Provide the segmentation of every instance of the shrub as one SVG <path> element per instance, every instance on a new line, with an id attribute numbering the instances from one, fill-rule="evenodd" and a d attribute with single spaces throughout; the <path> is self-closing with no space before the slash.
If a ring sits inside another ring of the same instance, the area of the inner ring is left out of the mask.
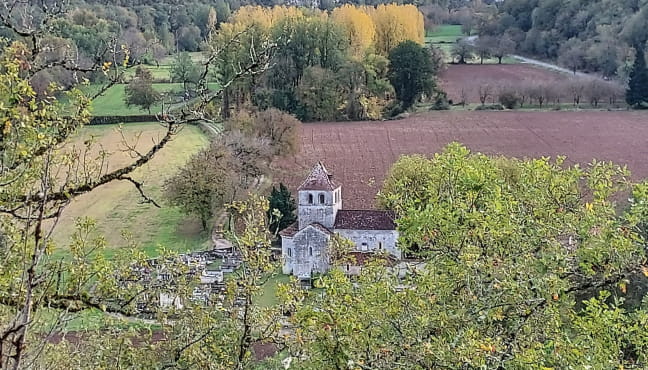
<path id="1" fill-rule="evenodd" d="M 498 100 L 500 104 L 508 109 L 512 109 L 516 108 L 519 103 L 519 99 L 520 100 L 518 96 L 515 92 L 511 91 L 501 91 L 498 97 Z"/>
<path id="2" fill-rule="evenodd" d="M 479 111 L 482 110 L 504 110 L 504 106 L 500 104 L 493 104 L 491 105 L 481 105 L 476 107 L 475 110 Z"/>

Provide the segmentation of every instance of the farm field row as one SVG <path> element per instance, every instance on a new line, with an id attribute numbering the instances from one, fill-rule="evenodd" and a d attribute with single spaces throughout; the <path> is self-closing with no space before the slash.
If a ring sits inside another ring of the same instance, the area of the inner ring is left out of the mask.
<path id="1" fill-rule="evenodd" d="M 588 164 L 594 159 L 609 161 L 628 166 L 636 179 L 648 177 L 648 144 L 648 112 L 615 112 L 593 111 L 567 112 L 516 112 L 445 111 L 417 114 L 399 121 L 343 123 L 323 123 L 303 124 L 301 132 L 300 150 L 297 155 L 284 161 L 281 166 L 286 170 L 276 176 L 274 180 L 284 182 L 293 190 L 299 185 L 314 163 L 321 160 L 343 186 L 343 207 L 347 209 L 362 209 L 375 207 L 374 200 L 390 167 L 401 155 L 418 153 L 432 155 L 441 150 L 449 143 L 455 141 L 463 143 L 473 150 L 493 155 L 504 155 L 518 157 L 533 157 L 567 155 L 569 163 Z"/>

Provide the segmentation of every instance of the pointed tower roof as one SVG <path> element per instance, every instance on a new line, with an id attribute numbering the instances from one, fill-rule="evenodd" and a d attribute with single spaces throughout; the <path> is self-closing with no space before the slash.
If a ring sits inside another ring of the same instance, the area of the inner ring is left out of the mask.
<path id="1" fill-rule="evenodd" d="M 319 162 L 312 168 L 311 172 L 302 184 L 298 187 L 297 191 L 308 190 L 322 190 L 331 191 L 337 188 L 339 186 L 333 182 L 332 177 L 321 162 Z"/>

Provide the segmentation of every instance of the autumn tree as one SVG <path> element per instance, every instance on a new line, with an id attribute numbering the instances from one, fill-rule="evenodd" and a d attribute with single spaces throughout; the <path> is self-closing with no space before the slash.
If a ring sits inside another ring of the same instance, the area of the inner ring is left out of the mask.
<path id="1" fill-rule="evenodd" d="M 332 11 L 331 16 L 335 23 L 341 25 L 346 30 L 346 37 L 349 43 L 349 49 L 355 56 L 362 56 L 365 52 L 372 44 L 376 33 L 374 23 L 370 16 L 360 9 L 350 4 L 346 4 L 336 8 Z"/>
<path id="2" fill-rule="evenodd" d="M 559 62 L 567 67 L 575 74 L 577 70 L 583 66 L 585 62 L 585 52 L 584 47 L 582 43 L 575 39 L 570 39 L 565 44 L 561 45 L 558 58 Z"/>
<path id="3" fill-rule="evenodd" d="M 369 54 L 364 57 L 362 61 L 349 61 L 342 66 L 337 74 L 340 85 L 341 92 L 345 95 L 345 102 L 343 110 L 343 114 L 349 119 L 353 120 L 370 119 L 378 119 L 382 117 L 382 111 L 393 95 L 393 88 L 388 79 L 388 68 L 389 60 L 381 55 Z"/>
<path id="4" fill-rule="evenodd" d="M 400 44 L 389 53 L 390 67 L 389 78 L 395 90 L 397 98 L 401 101 L 404 110 L 410 107 L 424 94 L 431 94 L 435 88 L 435 76 L 428 50 L 413 41 L 405 41 Z"/>
<path id="5" fill-rule="evenodd" d="M 265 110 L 252 112 L 240 112 L 229 120 L 225 122 L 224 126 L 226 131 L 239 131 L 247 135 L 268 143 L 273 156 L 283 157 L 295 153 L 298 147 L 298 135 L 300 123 L 295 117 L 289 114 L 278 110 L 274 108 L 270 108 Z"/>
<path id="6" fill-rule="evenodd" d="M 392 49 L 396 47 L 403 41 L 410 40 L 422 44 L 424 40 L 424 26 L 423 17 L 419 10 L 413 5 L 403 5 L 389 4 L 387 5 L 379 5 L 374 9 L 370 8 L 366 8 L 375 26 L 375 47 L 377 52 L 385 56 L 389 55 Z"/>
<path id="7" fill-rule="evenodd" d="M 213 144 L 208 149 L 203 150 L 191 157 L 187 163 L 172 177 L 166 180 L 164 186 L 165 195 L 170 205 L 180 207 L 185 214 L 196 215 L 200 219 L 203 230 L 208 230 L 208 223 L 217 209 L 229 201 L 227 181 L 231 181 L 231 174 L 228 166 L 231 159 L 229 151 L 220 144 Z"/>
<path id="8" fill-rule="evenodd" d="M 152 75 L 150 71 L 145 68 L 140 66 L 136 71 L 135 76 L 125 88 L 125 94 L 124 101 L 127 106 L 137 106 L 151 114 L 151 107 L 160 101 L 162 98 L 161 94 L 154 89 L 152 83 Z"/>
<path id="9" fill-rule="evenodd" d="M 475 46 L 475 51 L 477 55 L 480 59 L 480 64 L 483 64 L 484 59 L 488 58 L 493 55 L 494 50 L 497 46 L 497 41 L 494 37 L 490 36 L 482 36 L 477 39 Z M 501 57 L 500 62 L 501 64 Z"/>
<path id="10" fill-rule="evenodd" d="M 491 52 L 492 56 L 498 59 L 498 64 L 502 64 L 502 59 L 506 56 L 514 52 L 515 52 L 516 44 L 508 34 L 506 34 L 498 38 L 496 43 Z"/>
<path id="11" fill-rule="evenodd" d="M 306 70 L 297 90 L 297 96 L 300 107 L 299 110 L 299 116 L 305 121 L 319 121 L 334 120 L 338 117 L 339 109 L 342 104 L 342 97 L 339 93 L 339 82 L 332 71 L 318 67 L 311 67 Z"/>

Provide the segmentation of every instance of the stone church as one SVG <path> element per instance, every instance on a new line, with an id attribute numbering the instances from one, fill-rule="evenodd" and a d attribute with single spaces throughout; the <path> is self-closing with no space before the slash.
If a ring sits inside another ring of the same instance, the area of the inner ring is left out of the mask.
<path id="1" fill-rule="evenodd" d="M 372 210 L 342 210 L 342 199 L 341 186 L 335 182 L 322 163 L 318 163 L 298 189 L 297 209 L 298 213 L 298 221 L 280 232 L 282 242 L 283 274 L 293 274 L 300 279 L 310 279 L 313 273 L 326 273 L 330 268 L 328 246 L 332 236 L 336 233 L 352 241 L 355 245 L 354 254 L 357 266 L 346 266 L 347 273 L 358 269 L 365 257 L 374 252 L 382 252 L 397 260 L 401 260 L 401 252 L 397 246 L 398 233 L 396 229 L 395 216 L 392 211 Z"/>

